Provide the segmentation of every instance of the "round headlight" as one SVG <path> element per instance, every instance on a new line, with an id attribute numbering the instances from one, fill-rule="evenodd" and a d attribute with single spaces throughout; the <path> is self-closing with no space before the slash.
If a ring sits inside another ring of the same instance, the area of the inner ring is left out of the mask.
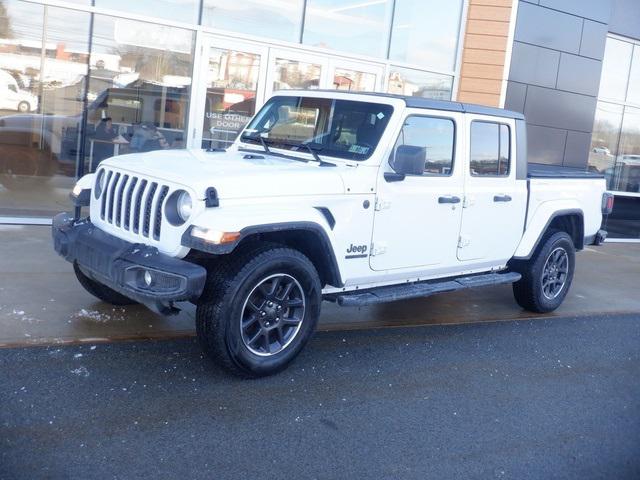
<path id="1" fill-rule="evenodd" d="M 182 191 L 179 195 L 177 199 L 177 212 L 182 221 L 186 222 L 189 218 L 192 212 L 192 201 L 191 197 L 188 192 Z"/>
<path id="2" fill-rule="evenodd" d="M 98 173 L 96 178 L 94 190 L 94 194 L 96 199 L 99 199 L 104 189 L 105 183 L 105 170 L 101 169 Z"/>

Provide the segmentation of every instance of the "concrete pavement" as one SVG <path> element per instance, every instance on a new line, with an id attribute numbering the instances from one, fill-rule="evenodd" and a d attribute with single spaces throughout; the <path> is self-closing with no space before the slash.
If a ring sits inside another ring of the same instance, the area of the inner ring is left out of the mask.
<path id="1" fill-rule="evenodd" d="M 194 307 L 187 304 L 184 311 L 176 317 L 164 317 L 152 313 L 143 307 L 114 308 L 99 301 L 84 291 L 75 278 L 70 265 L 53 253 L 48 226 L 0 226 L 0 346 L 31 344 L 51 344 L 83 341 L 94 342 L 115 339 L 133 339 L 190 336 L 194 334 Z M 325 330 L 445 323 L 461 323 L 532 317 L 531 313 L 522 311 L 513 300 L 510 286 L 506 285 L 364 308 L 341 308 L 325 302 L 319 328 Z M 568 297 L 562 307 L 550 316 L 574 315 L 587 313 L 640 312 L 640 296 L 637 291 L 640 280 L 640 244 L 608 244 L 601 247 L 591 247 L 578 255 L 576 277 Z"/>
<path id="2" fill-rule="evenodd" d="M 194 339 L 0 349 L 0 370 L 3 374 L 0 396 L 0 479 L 182 478 L 237 479 L 426 479 L 640 479 L 640 315 L 551 319 L 338 332 L 319 332 L 288 371 L 270 378 L 248 381 L 230 377 L 204 358 Z"/>

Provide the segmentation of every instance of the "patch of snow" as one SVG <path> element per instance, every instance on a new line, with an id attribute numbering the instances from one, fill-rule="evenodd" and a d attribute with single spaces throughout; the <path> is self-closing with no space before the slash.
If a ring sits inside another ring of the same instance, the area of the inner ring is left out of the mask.
<path id="1" fill-rule="evenodd" d="M 112 315 L 100 312 L 101 311 L 93 310 L 82 309 L 71 316 L 74 318 L 92 321 L 98 323 L 105 323 L 111 321 L 124 321 L 125 319 L 123 315 Z"/>
<path id="2" fill-rule="evenodd" d="M 82 357 L 84 355 L 81 353 L 76 353 L 75 355 L 74 353 L 74 358 L 77 359 Z"/>
<path id="3" fill-rule="evenodd" d="M 71 370 L 71 374 L 72 373 L 79 376 L 85 377 L 85 378 L 89 376 L 90 374 L 86 367 L 82 366 L 78 367 L 78 368 Z"/>

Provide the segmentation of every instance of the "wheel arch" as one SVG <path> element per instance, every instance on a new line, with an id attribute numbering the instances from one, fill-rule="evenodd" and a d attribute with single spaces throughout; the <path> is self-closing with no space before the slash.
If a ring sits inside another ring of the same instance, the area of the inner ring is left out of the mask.
<path id="1" fill-rule="evenodd" d="M 183 246 L 187 239 L 191 239 L 190 247 L 200 251 L 217 255 L 231 255 L 246 248 L 251 248 L 251 244 L 262 243 L 273 243 L 283 245 L 299 251 L 310 259 L 318 271 L 322 284 L 337 287 L 342 287 L 343 283 L 331 240 L 322 226 L 314 222 L 305 221 L 265 224 L 246 227 L 240 230 L 240 237 L 235 242 L 218 246 L 199 244 L 194 244 L 188 229 L 183 238 Z"/>
<path id="2" fill-rule="evenodd" d="M 342 286 L 342 282 L 338 265 L 330 239 L 321 226 L 312 222 L 292 222 L 251 227 L 246 228 L 241 231 L 241 238 L 237 246 L 245 245 L 255 242 L 270 242 L 285 245 L 299 251 L 309 258 L 317 270 L 323 285 Z"/>
<path id="3" fill-rule="evenodd" d="M 539 232 L 534 242 L 530 243 L 531 247 L 524 249 L 522 241 L 513 258 L 517 260 L 528 260 L 539 247 L 546 234 L 551 230 L 565 231 L 571 238 L 577 251 L 584 249 L 584 214 L 582 210 L 578 208 L 571 208 L 556 211 L 549 216 L 544 227 Z"/>

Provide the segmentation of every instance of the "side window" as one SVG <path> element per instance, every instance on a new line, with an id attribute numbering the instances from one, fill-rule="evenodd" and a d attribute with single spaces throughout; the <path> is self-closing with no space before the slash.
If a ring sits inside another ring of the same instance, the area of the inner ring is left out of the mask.
<path id="1" fill-rule="evenodd" d="M 471 122 L 470 157 L 470 163 L 471 175 L 476 176 L 508 176 L 510 168 L 510 130 L 507 125 L 490 122 L 478 121 Z"/>
<path id="2" fill-rule="evenodd" d="M 424 169 L 424 174 L 434 176 L 446 176 L 451 175 L 453 169 L 455 126 L 453 119 L 413 115 L 407 117 L 391 154 L 389 162 L 392 167 L 394 166 L 395 154 L 400 145 L 419 147 L 424 153 L 425 164 Z"/>

